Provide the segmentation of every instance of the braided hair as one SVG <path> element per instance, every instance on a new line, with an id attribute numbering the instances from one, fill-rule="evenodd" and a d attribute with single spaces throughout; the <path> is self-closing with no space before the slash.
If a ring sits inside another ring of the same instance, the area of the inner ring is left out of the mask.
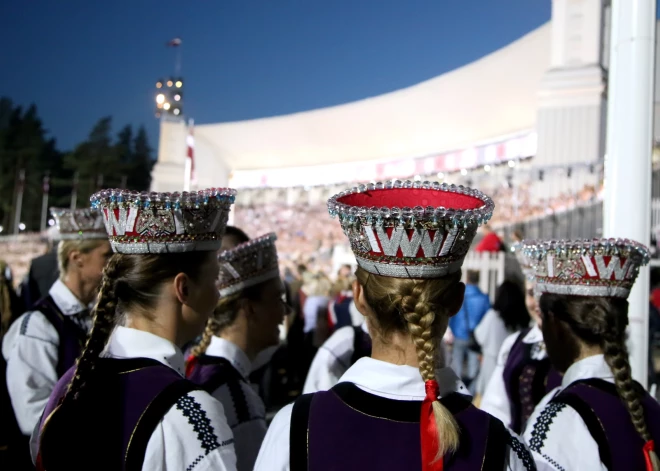
<path id="1" fill-rule="evenodd" d="M 199 343 L 193 347 L 189 354 L 193 357 L 188 360 L 204 355 L 214 335 L 218 335 L 225 329 L 234 323 L 239 313 L 241 303 L 244 299 L 251 300 L 256 300 L 260 299 L 261 291 L 265 282 L 256 285 L 247 287 L 235 293 L 220 298 L 217 304 L 213 314 L 209 319 L 206 326 Z"/>
<path id="2" fill-rule="evenodd" d="M 647 427 L 642 402 L 642 393 L 633 381 L 627 348 L 625 342 L 626 328 L 628 324 L 628 303 L 626 299 L 618 298 L 567 296 L 546 293 L 541 296 L 540 307 L 545 316 L 551 316 L 563 321 L 570 326 L 569 339 L 571 335 L 590 346 L 598 346 L 602 349 L 605 360 L 613 373 L 616 390 L 626 407 L 636 431 L 646 443 L 652 439 Z M 656 453 L 652 450 L 649 454 L 654 471 L 660 471 L 660 462 Z M 562 342 L 561 350 L 568 351 L 574 361 L 579 350 L 574 346 L 566 347 L 566 342 Z M 552 346 L 550 342 L 546 342 L 550 353 Z M 546 326 L 544 321 L 544 332 Z"/>
<path id="3" fill-rule="evenodd" d="M 199 278 L 202 266 L 208 257 L 215 257 L 215 252 L 193 252 L 156 255 L 130 254 L 114 254 L 105 267 L 96 305 L 93 311 L 93 325 L 86 344 L 77 362 L 75 374 L 69 386 L 64 402 L 72 401 L 78 398 L 87 383 L 93 376 L 97 361 L 107 342 L 114 328 L 123 318 L 127 312 L 135 313 L 150 318 L 155 317 L 153 310 L 159 298 L 163 283 L 174 278 L 178 273 L 184 273 L 194 280 Z"/>
<path id="4" fill-rule="evenodd" d="M 392 332 L 401 332 L 410 334 L 414 343 L 418 360 L 420 373 L 424 381 L 434 380 L 438 355 L 437 349 L 438 341 L 446 329 L 450 314 L 447 309 L 452 296 L 457 296 L 458 290 L 452 289 L 459 286 L 461 275 L 460 271 L 446 277 L 436 279 L 416 280 L 394 278 L 371 274 L 358 267 L 356 274 L 357 280 L 363 288 L 366 301 L 375 314 L 375 329 L 370 325 L 370 330 L 373 334 L 385 337 Z M 437 459 L 458 449 L 459 443 L 459 428 L 451 412 L 436 400 L 432 404 L 438 437 L 438 446 Z"/>

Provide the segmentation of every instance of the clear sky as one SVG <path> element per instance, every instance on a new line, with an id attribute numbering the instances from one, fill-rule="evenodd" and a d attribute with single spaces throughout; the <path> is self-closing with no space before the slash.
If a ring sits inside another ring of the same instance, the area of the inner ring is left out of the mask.
<path id="1" fill-rule="evenodd" d="M 153 115 L 155 80 L 174 71 L 174 51 L 164 46 L 173 37 L 182 37 L 182 63 L 185 82 L 185 113 L 201 123 L 241 120 L 284 114 L 344 103 L 409 86 L 465 64 L 505 45 L 550 20 L 550 0 L 216 0 L 212 1 L 130 0 L 62 0 L 22 1 L 0 0 L 0 95 L 8 96 L 20 104 L 36 103 L 46 127 L 64 151 L 85 138 L 94 122 L 104 115 L 113 115 L 116 130 L 124 124 L 147 125 L 153 147 L 157 147 L 158 124 Z"/>

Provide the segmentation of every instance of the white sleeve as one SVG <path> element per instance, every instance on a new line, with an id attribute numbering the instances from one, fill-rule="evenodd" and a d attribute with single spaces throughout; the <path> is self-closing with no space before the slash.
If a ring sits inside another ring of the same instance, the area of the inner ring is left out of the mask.
<path id="1" fill-rule="evenodd" d="M 142 470 L 147 471 L 193 470 L 198 471 L 216 470 L 223 471 L 236 471 L 236 459 L 233 434 L 227 423 L 222 405 L 205 391 L 192 391 L 179 399 L 165 415 L 152 434 L 146 449 Z"/>
<path id="2" fill-rule="evenodd" d="M 474 331 L 475 339 L 483 348 L 484 343 L 485 344 L 495 316 L 498 316 L 497 312 L 490 308 L 488 311 L 476 327 Z"/>
<path id="3" fill-rule="evenodd" d="M 350 366 L 350 359 L 353 354 L 353 345 L 355 333 L 353 327 L 349 326 L 337 330 L 319 349 L 315 355 L 306 378 L 303 390 L 303 394 L 328 390 L 335 385 Z"/>
<path id="4" fill-rule="evenodd" d="M 480 405 L 481 409 L 489 413 L 499 419 L 508 427 L 511 422 L 511 413 L 509 400 L 504 382 L 503 374 L 505 365 L 512 347 L 515 342 L 519 332 L 517 332 L 507 337 L 502 346 L 498 355 L 497 363 L 482 397 Z"/>
<path id="5" fill-rule="evenodd" d="M 514 433 L 509 430 L 509 439 L 507 445 L 508 451 L 504 468 L 507 471 L 535 471 L 536 469 L 533 457 L 529 450 L 520 438 Z"/>
<path id="6" fill-rule="evenodd" d="M 31 435 L 40 418 L 49 398 L 58 380 L 57 371 L 59 337 L 54 327 L 40 311 L 34 311 L 25 314 L 18 318 L 12 325 L 3 340 L 3 350 L 6 354 L 7 366 L 6 373 L 7 387 L 16 418 L 21 431 L 25 435 Z"/>
<path id="7" fill-rule="evenodd" d="M 581 417 L 573 408 L 560 402 L 550 402 L 558 389 L 554 389 L 536 407 L 523 434 L 523 438 L 531 451 L 539 471 L 588 470 L 606 471 L 606 467 L 601 463 L 598 446 Z"/>
<path id="8" fill-rule="evenodd" d="M 254 469 L 254 471 L 290 471 L 290 465 L 289 455 L 290 451 L 290 427 L 293 404 L 289 404 L 280 410 L 276 415 L 269 428 L 260 450 Z"/>

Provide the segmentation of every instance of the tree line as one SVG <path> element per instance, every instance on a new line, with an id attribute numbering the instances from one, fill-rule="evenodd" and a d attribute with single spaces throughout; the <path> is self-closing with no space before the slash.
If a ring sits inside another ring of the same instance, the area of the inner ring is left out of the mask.
<path id="1" fill-rule="evenodd" d="M 90 195 L 102 188 L 128 188 L 141 191 L 150 189 L 151 173 L 154 162 L 146 131 L 142 125 L 136 129 L 127 124 L 114 136 L 111 117 L 102 117 L 92 128 L 87 138 L 70 151 L 58 150 L 54 137 L 49 137 L 34 105 L 25 108 L 16 105 L 8 98 L 0 98 L 0 224 L 3 228 L 3 234 L 12 233 L 18 194 L 22 192 L 22 204 L 20 221 L 26 226 L 25 231 L 38 231 L 40 227 L 43 195 L 48 193 L 48 207 L 70 207 L 74 198 L 76 207 L 87 207 Z"/>

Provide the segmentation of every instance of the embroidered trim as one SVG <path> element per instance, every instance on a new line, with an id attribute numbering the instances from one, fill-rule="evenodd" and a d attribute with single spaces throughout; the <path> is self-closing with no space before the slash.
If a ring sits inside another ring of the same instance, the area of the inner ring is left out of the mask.
<path id="1" fill-rule="evenodd" d="M 551 458 L 548 456 L 544 454 L 542 454 L 540 455 L 544 458 L 559 471 L 566 471 L 564 470 L 566 469 L 561 466 Z"/>
<path id="2" fill-rule="evenodd" d="M 192 471 L 196 466 L 198 464 L 203 460 L 204 456 L 205 455 L 199 455 L 186 469 L 186 471 Z"/>
<path id="3" fill-rule="evenodd" d="M 26 334 L 29 321 L 32 316 L 33 312 L 31 312 L 26 315 L 21 324 L 20 331 L 20 335 L 24 335 Z"/>
<path id="4" fill-rule="evenodd" d="M 177 401 L 176 406 L 188 420 L 189 423 L 193 426 L 193 430 L 197 433 L 197 437 L 200 442 L 206 456 L 212 451 L 220 446 L 218 439 L 214 432 L 214 428 L 202 407 L 192 396 L 186 394 Z"/>
<path id="5" fill-rule="evenodd" d="M 511 448 L 516 454 L 518 458 L 522 461 L 523 465 L 527 470 L 532 471 L 536 471 L 535 463 L 529 451 L 517 438 L 510 434 L 509 433 L 509 438 L 508 443 Z"/>
<path id="6" fill-rule="evenodd" d="M 540 453 L 544 443 L 547 438 L 547 434 L 554 419 L 560 411 L 566 407 L 566 404 L 558 402 L 550 402 L 541 413 L 534 424 L 529 444 L 529 448 L 533 451 Z"/>

